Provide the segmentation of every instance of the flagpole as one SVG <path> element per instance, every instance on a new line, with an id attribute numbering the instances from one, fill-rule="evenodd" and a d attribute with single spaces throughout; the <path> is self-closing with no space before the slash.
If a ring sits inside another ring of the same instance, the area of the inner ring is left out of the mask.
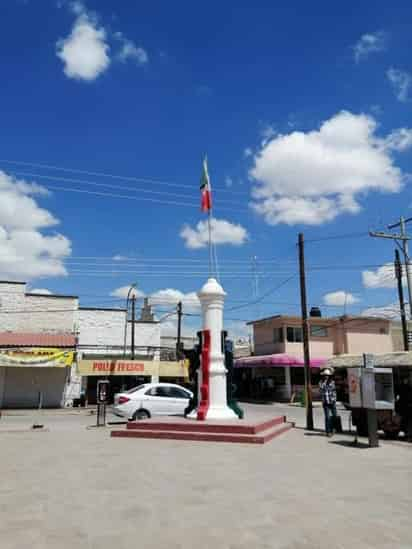
<path id="1" fill-rule="evenodd" d="M 209 278 L 212 277 L 213 273 L 213 261 L 212 240 L 211 219 L 211 209 L 209 209 L 208 214 L 208 236 L 209 256 Z"/>

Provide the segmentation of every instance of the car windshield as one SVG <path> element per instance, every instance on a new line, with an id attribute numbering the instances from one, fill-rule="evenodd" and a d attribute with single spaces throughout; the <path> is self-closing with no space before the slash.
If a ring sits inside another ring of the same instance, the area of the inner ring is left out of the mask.
<path id="1" fill-rule="evenodd" d="M 143 384 L 126 391 L 126 394 L 130 394 L 135 392 L 146 387 L 147 384 Z"/>

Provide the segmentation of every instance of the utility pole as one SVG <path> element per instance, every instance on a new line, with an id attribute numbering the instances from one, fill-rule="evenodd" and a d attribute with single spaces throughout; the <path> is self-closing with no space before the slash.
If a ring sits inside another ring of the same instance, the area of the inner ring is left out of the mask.
<path id="1" fill-rule="evenodd" d="M 409 350 L 409 346 L 407 329 L 407 325 L 405 311 L 403 291 L 402 278 L 402 266 L 400 261 L 400 257 L 398 249 L 395 249 L 395 261 L 394 265 L 395 271 L 395 275 L 397 279 L 399 300 L 401 316 L 402 328 L 404 348 L 405 352 Z"/>
<path id="2" fill-rule="evenodd" d="M 134 360 L 135 358 L 135 311 L 136 299 L 136 295 L 134 292 L 131 299 L 132 301 L 132 311 L 131 320 L 132 324 L 131 339 L 131 359 Z"/>
<path id="3" fill-rule="evenodd" d="M 177 317 L 178 315 L 177 332 L 176 353 L 178 361 L 181 357 L 181 328 L 183 312 L 182 311 L 182 303 L 180 300 L 177 305 Z"/>
<path id="4" fill-rule="evenodd" d="M 407 282 L 408 289 L 409 305 L 410 318 L 412 318 L 412 277 L 409 253 L 408 242 L 410 239 L 406 232 L 406 224 L 412 220 L 412 217 L 406 219 L 401 215 L 399 222 L 387 226 L 388 229 L 393 229 L 400 226 L 400 234 L 371 231 L 369 233 L 371 237 L 385 238 L 394 240 L 402 252 L 404 259 Z M 400 245 L 398 241 L 402 242 Z"/>
<path id="5" fill-rule="evenodd" d="M 304 242 L 304 238 L 303 233 L 299 233 L 298 239 L 299 257 L 300 285 L 301 300 L 302 322 L 303 347 L 304 355 L 305 392 L 306 412 L 306 426 L 307 430 L 313 430 L 314 427 L 313 420 L 312 392 L 310 362 L 309 335 L 309 325 L 307 311 L 306 283 L 305 278 Z"/>

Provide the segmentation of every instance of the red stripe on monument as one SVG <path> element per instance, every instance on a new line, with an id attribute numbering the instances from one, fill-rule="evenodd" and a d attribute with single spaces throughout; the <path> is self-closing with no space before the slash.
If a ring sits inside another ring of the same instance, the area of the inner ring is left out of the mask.
<path id="1" fill-rule="evenodd" d="M 202 384 L 200 389 L 201 399 L 200 404 L 198 408 L 197 419 L 200 420 L 205 420 L 206 418 L 209 407 L 210 378 L 209 374 L 210 358 L 210 349 L 211 335 L 210 330 L 203 330 L 202 355 Z"/>

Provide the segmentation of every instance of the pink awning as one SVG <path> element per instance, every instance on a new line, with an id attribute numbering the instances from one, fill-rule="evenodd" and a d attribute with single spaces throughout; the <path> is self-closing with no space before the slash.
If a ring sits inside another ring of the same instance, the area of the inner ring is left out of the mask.
<path id="1" fill-rule="evenodd" d="M 234 367 L 283 367 L 287 366 L 296 367 L 304 367 L 304 362 L 302 358 L 283 353 L 277 354 L 245 357 L 234 360 Z M 310 368 L 320 368 L 326 364 L 327 360 L 326 358 L 311 358 L 310 363 Z"/>

